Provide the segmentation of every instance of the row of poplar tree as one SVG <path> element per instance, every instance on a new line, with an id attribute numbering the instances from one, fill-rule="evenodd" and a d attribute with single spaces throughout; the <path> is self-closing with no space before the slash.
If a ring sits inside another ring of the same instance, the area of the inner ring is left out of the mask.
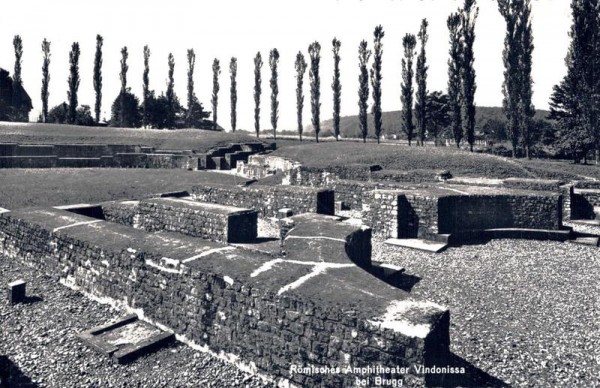
<path id="1" fill-rule="evenodd" d="M 129 53 L 127 47 L 121 48 L 120 74 L 121 90 L 111 106 L 110 126 L 137 127 L 172 128 L 185 126 L 195 128 L 216 129 L 216 93 L 213 102 L 215 122 L 211 123 L 205 120 L 211 113 L 206 112 L 194 93 L 193 75 L 195 63 L 195 50 L 187 50 L 188 70 L 188 84 L 187 109 L 183 108 L 174 91 L 174 72 L 175 62 L 172 53 L 168 57 L 168 77 L 166 93 L 156 96 L 149 86 L 149 60 L 151 53 L 149 47 L 144 46 L 143 98 L 142 102 L 133 94 L 127 84 L 128 60 Z M 85 105 L 78 107 L 78 89 L 80 84 L 79 67 L 80 46 L 78 42 L 73 43 L 69 54 L 68 101 L 49 110 L 48 102 L 49 92 L 50 42 L 44 39 L 42 43 L 43 62 L 42 69 L 42 87 L 41 91 L 42 109 L 39 120 L 41 122 L 65 123 L 83 125 L 94 125 L 100 122 L 102 94 L 103 37 L 97 34 L 93 73 L 93 82 L 95 94 L 94 117 L 89 106 Z M 22 52 L 21 37 L 15 36 L 15 53 Z M 21 57 L 16 55 L 15 69 L 20 66 Z M 218 59 L 213 65 L 215 72 L 220 72 Z M 18 51 L 16 41 L 21 45 Z"/>
<path id="2" fill-rule="evenodd" d="M 423 145 L 426 135 L 437 140 L 437 129 L 450 126 L 457 147 L 465 138 L 472 151 L 475 140 L 475 107 L 474 99 L 476 88 L 474 62 L 475 23 L 479 12 L 474 0 L 465 0 L 463 6 L 449 16 L 447 22 L 450 42 L 447 93 L 428 92 L 426 48 L 428 22 L 424 19 L 417 35 L 407 33 L 402 40 L 403 47 L 401 96 L 402 108 L 402 128 L 409 142 L 416 138 L 418 145 Z M 575 159 L 583 157 L 591 150 L 600 148 L 600 75 L 600 0 L 572 0 L 573 25 L 570 34 L 572 40 L 567 59 L 568 74 L 560 84 L 555 86 L 551 101 L 551 116 L 558 124 L 558 141 Z M 529 158 L 532 145 L 535 108 L 532 103 L 532 63 L 533 41 L 530 0 L 498 0 L 498 8 L 507 23 L 503 54 L 504 67 L 503 106 L 514 157 L 521 148 Z M 193 77 L 195 61 L 194 49 L 187 52 L 187 109 L 182 107 L 174 91 L 174 59 L 171 53 L 168 57 L 169 70 L 166 93 L 157 97 L 149 87 L 149 47 L 144 46 L 143 96 L 141 104 L 127 85 L 127 46 L 121 50 L 121 91 L 112 106 L 111 124 L 122 126 L 150 126 L 158 128 L 172 128 L 177 126 L 206 127 L 209 115 L 195 96 Z M 358 109 L 361 134 L 365 142 L 369 134 L 368 111 L 370 93 L 372 97 L 373 132 L 379 142 L 383 132 L 381 103 L 383 38 L 385 34 L 381 25 L 374 29 L 373 51 L 369 50 L 367 41 L 361 41 L 358 48 L 359 70 Z M 69 54 L 68 102 L 54 108 L 62 111 L 62 119 L 70 124 L 83 120 L 99 123 L 102 93 L 102 37 L 97 35 L 93 74 L 96 97 L 93 119 L 88 109 L 77 109 L 77 92 L 79 85 L 79 44 L 75 41 Z M 303 85 L 305 73 L 309 69 L 311 123 L 318 142 L 320 130 L 320 72 L 321 44 L 314 42 L 308 46 L 308 64 L 303 52 L 297 52 L 295 63 L 296 76 L 297 130 L 302 140 L 304 102 Z M 336 140 L 340 138 L 341 83 L 340 78 L 340 41 L 334 37 L 332 44 L 334 71 L 332 86 L 333 98 L 333 130 Z M 279 50 L 273 49 L 269 54 L 271 101 L 271 122 L 274 138 L 277 132 L 278 110 L 278 74 Z M 54 116 L 48 111 L 50 44 L 45 38 L 42 44 L 43 64 L 41 121 L 46 122 Z M 256 134 L 260 134 L 260 103 L 262 91 L 262 57 L 259 51 L 254 58 L 254 122 Z M 231 127 L 235 132 L 237 124 L 237 59 L 232 57 L 229 64 L 231 111 Z M 220 62 L 216 58 L 213 62 L 212 128 L 216 128 L 218 105 Z M 22 42 L 18 35 L 14 40 L 16 60 L 15 75 L 20 77 Z M 420 52 L 415 51 L 418 39 Z M 416 70 L 412 69 L 416 55 Z"/>

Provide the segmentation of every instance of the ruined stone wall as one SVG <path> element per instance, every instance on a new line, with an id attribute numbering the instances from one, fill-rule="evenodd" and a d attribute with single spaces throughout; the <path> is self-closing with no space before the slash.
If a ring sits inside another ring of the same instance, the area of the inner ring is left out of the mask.
<path id="1" fill-rule="evenodd" d="M 569 184 L 560 187 L 560 192 L 563 198 L 562 205 L 562 211 L 563 221 L 569 221 L 573 218 L 572 214 L 574 213 L 572 209 L 573 204 L 572 203 L 574 191 L 573 185 Z"/>
<path id="2" fill-rule="evenodd" d="M 363 193 L 363 221 L 373 229 L 373 235 L 382 238 L 428 238 L 438 233 L 438 205 L 437 198 L 428 197 L 407 191 L 379 189 Z"/>
<path id="3" fill-rule="evenodd" d="M 255 179 L 261 179 L 274 174 L 277 172 L 285 172 L 298 167 L 300 163 L 286 158 L 270 155 L 255 154 L 255 155 L 248 155 L 248 161 L 244 163 L 237 163 L 237 173 L 242 176 Z"/>
<path id="4" fill-rule="evenodd" d="M 152 148 L 133 145 L 79 144 L 41 145 L 22 145 L 14 143 L 0 143 L 0 168 L 53 168 L 57 167 L 78 168 L 100 167 L 111 168 L 171 168 L 198 169 L 198 158 L 188 154 L 175 152 L 155 154 Z"/>
<path id="5" fill-rule="evenodd" d="M 422 385 L 425 379 L 415 373 L 415 366 L 430 364 L 435 354 L 447 350 L 449 318 L 446 313 L 439 321 L 435 332 L 425 338 L 405 335 L 389 329 L 374 326 L 359 318 L 360 311 L 343 311 L 333 305 L 324 305 L 292 294 L 279 296 L 269 289 L 245 284 L 237 279 L 234 271 L 228 277 L 203 268 L 184 265 L 149 252 L 107 244 L 90 243 L 63 232 L 54 232 L 33 223 L 3 215 L 0 219 L 0 246 L 5 259 L 18 259 L 69 285 L 99 297 L 108 298 L 135 309 L 141 309 L 146 318 L 164 325 L 198 345 L 207 345 L 212 351 L 238 355 L 241 360 L 253 362 L 257 370 L 279 378 L 289 379 L 301 386 L 349 386 L 355 384 L 355 374 L 334 373 L 316 374 L 302 373 L 290 374 L 291 365 L 312 365 L 319 367 L 377 366 L 408 366 L 409 374 L 404 377 L 404 384 L 409 386 Z"/>
<path id="6" fill-rule="evenodd" d="M 139 228 L 139 215 L 138 213 L 139 201 L 117 201 L 113 202 L 106 202 L 102 204 L 102 212 L 105 220 L 111 222 L 129 226 L 136 228 Z"/>
<path id="7" fill-rule="evenodd" d="M 267 186 L 254 186 L 242 187 L 226 185 L 212 184 L 192 187 L 191 196 L 198 201 L 216 203 L 233 206 L 238 206 L 258 210 L 260 217 L 272 217 L 276 215 L 278 209 L 285 208 L 291 208 L 294 214 L 309 213 L 315 213 L 333 215 L 335 210 L 334 201 L 334 192 L 330 190 L 307 187 Z"/>
<path id="8" fill-rule="evenodd" d="M 473 230 L 505 228 L 515 228 L 557 230 L 562 227 L 562 195 L 510 195 L 500 194 L 494 195 L 447 196 L 439 199 L 439 233 L 452 233 Z"/>
<path id="9" fill-rule="evenodd" d="M 477 230 L 511 228 L 557 230 L 562 227 L 563 204 L 561 195 L 545 194 L 535 194 L 462 195 L 438 196 L 432 194 L 428 195 L 427 191 L 395 190 L 379 190 L 367 191 L 363 196 L 363 218 L 366 224 L 372 227 L 374 236 L 386 238 L 416 238 L 437 239 L 437 234 L 449 234 Z"/>
<path id="10" fill-rule="evenodd" d="M 384 182 L 411 183 L 431 183 L 437 181 L 440 170 L 421 170 L 417 169 L 408 171 L 402 170 L 381 170 L 372 172 L 371 176 L 373 181 Z"/>
<path id="11" fill-rule="evenodd" d="M 375 166 L 360 164 L 350 164 L 348 165 L 326 167 L 326 168 L 307 166 L 299 166 L 286 172 L 283 183 L 287 185 L 314 186 L 318 186 L 322 187 L 334 181 L 339 179 L 361 181 L 367 181 L 371 180 L 371 172 L 381 170 L 381 166 Z"/>
<path id="12" fill-rule="evenodd" d="M 232 207 L 226 212 L 217 205 L 196 203 L 179 205 L 176 199 L 156 199 L 137 201 L 110 202 L 102 204 L 102 211 L 105 220 L 152 232 L 161 231 L 177 232 L 187 236 L 198 237 L 212 241 L 236 243 L 255 241 L 257 235 L 257 211 Z M 220 209 L 211 209 L 216 207 Z"/>
<path id="13" fill-rule="evenodd" d="M 138 216 L 139 228 L 152 232 L 162 230 L 180 233 L 187 236 L 198 237 L 214 241 L 234 243 L 253 242 L 257 236 L 257 213 L 253 210 L 233 208 L 229 211 L 213 210 L 214 205 L 200 206 L 196 208 L 188 206 L 177 206 L 177 202 L 169 203 L 169 199 L 141 200 L 135 212 Z"/>

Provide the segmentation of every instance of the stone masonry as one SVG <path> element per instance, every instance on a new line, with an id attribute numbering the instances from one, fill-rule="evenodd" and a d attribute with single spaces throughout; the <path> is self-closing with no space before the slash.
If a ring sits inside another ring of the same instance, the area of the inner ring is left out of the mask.
<path id="1" fill-rule="evenodd" d="M 318 241 L 331 241 L 343 245 L 352 238 L 334 224 L 337 220 L 325 221 L 296 220 L 299 226 L 308 221 L 304 234 L 301 228 L 289 232 L 293 240 L 312 248 L 304 253 L 290 249 L 290 256 L 279 258 L 187 236 L 162 231 L 153 233 L 57 209 L 24 209 L 0 215 L 0 248 L 5 259 L 17 259 L 35 267 L 69 286 L 128 308 L 149 321 L 161 324 L 177 333 L 180 339 L 202 346 L 222 355 L 231 355 L 255 370 L 301 386 L 350 386 L 358 375 L 352 368 L 376 365 L 407 368 L 402 374 L 380 373 L 376 375 L 403 379 L 405 386 L 425 385 L 427 377 L 416 372 L 418 366 L 434 366 L 438 357 L 447 354 L 449 346 L 449 315 L 446 309 L 433 303 L 416 299 L 408 293 L 379 280 L 338 252 L 336 261 L 329 261 L 327 251 L 320 253 Z M 292 373 L 292 365 L 339 368 L 341 373 L 312 374 L 304 372 Z"/>
<path id="2" fill-rule="evenodd" d="M 261 217 L 274 217 L 280 208 L 290 208 L 294 214 L 307 213 L 315 213 L 333 215 L 335 210 L 334 195 L 333 190 L 291 186 L 253 186 L 243 187 L 215 184 L 204 184 L 206 185 L 192 187 L 191 194 L 193 199 L 204 202 L 218 203 L 225 205 L 240 206 L 252 209 L 256 209 Z"/>

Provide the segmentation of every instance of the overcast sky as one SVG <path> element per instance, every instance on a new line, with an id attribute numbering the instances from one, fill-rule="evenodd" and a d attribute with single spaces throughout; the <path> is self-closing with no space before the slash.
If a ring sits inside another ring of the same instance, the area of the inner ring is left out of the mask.
<path id="1" fill-rule="evenodd" d="M 445 0 L 221 0 L 217 1 L 149 0 L 143 2 L 120 0 L 89 1 L 63 0 L 43 1 L 22 0 L 3 2 L 0 17 L 0 67 L 13 72 L 14 65 L 13 36 L 18 33 L 23 38 L 24 50 L 22 76 L 25 88 L 32 98 L 34 109 L 30 118 L 37 118 L 41 108 L 41 42 L 45 38 L 51 41 L 50 90 L 49 103 L 51 107 L 67 100 L 68 56 L 72 42 L 78 41 L 81 45 L 79 103 L 94 106 L 94 93 L 92 76 L 96 33 L 104 36 L 103 95 L 102 116 L 110 119 L 110 106 L 120 90 L 119 72 L 120 50 L 125 45 L 129 50 L 128 85 L 139 98 L 142 94 L 143 46 L 147 43 L 151 49 L 150 86 L 159 94 L 166 89 L 168 52 L 175 56 L 175 90 L 182 104 L 186 104 L 186 52 L 190 47 L 196 51 L 195 92 L 205 108 L 209 110 L 212 90 L 212 63 L 214 58 L 221 60 L 221 69 L 218 115 L 220 126 L 230 129 L 229 78 L 229 61 L 232 56 L 238 57 L 238 128 L 253 129 L 253 58 L 259 50 L 263 56 L 261 122 L 262 128 L 270 128 L 269 49 L 277 48 L 281 55 L 279 66 L 280 112 L 279 129 L 296 129 L 294 61 L 298 50 L 307 55 L 308 44 L 316 40 L 322 45 L 321 76 L 321 117 L 328 120 L 332 113 L 331 91 L 332 67 L 331 41 L 335 37 L 341 40 L 342 116 L 357 114 L 358 61 L 357 52 L 359 42 L 365 38 L 372 49 L 374 27 L 380 23 L 384 28 L 383 81 L 382 103 L 384 111 L 401 109 L 400 100 L 402 37 L 407 33 L 417 33 L 422 19 L 428 18 L 430 39 L 427 46 L 428 90 L 446 90 L 448 47 L 447 16 L 461 5 L 463 1 Z M 564 60 L 569 43 L 568 32 L 571 21 L 569 0 L 533 0 L 534 56 L 533 60 L 534 102 L 537 108 L 547 109 L 552 88 L 565 74 Z M 476 103 L 481 106 L 501 106 L 503 72 L 502 53 L 505 25 L 494 0 L 479 0 L 480 13 L 476 28 L 475 63 L 477 82 Z M 304 124 L 310 123 L 309 104 L 305 103 Z M 307 73 L 305 80 L 306 103 L 309 94 Z"/>

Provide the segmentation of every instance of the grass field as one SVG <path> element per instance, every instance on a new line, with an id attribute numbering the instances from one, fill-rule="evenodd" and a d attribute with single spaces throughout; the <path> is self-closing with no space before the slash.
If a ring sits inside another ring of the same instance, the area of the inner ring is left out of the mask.
<path id="1" fill-rule="evenodd" d="M 276 139 L 278 149 L 275 154 L 296 160 L 306 165 L 320 167 L 344 165 L 354 163 L 379 164 L 387 169 L 405 170 L 424 169 L 446 169 L 456 176 L 498 178 L 517 177 L 571 180 L 591 178 L 600 180 L 600 165 L 576 165 L 569 161 L 534 160 L 504 158 L 487 154 L 473 153 L 451 147 L 412 147 L 391 143 L 377 144 L 372 142 L 365 144 L 353 141 L 332 141 L 322 142 Z M 193 149 L 199 152 L 204 152 L 211 148 L 233 142 L 257 142 L 257 138 L 247 133 L 229 133 L 190 129 L 182 130 L 155 130 L 103 127 L 83 127 L 77 126 L 33 123 L 25 124 L 0 122 L 0 142 L 15 142 L 23 144 L 59 144 L 82 143 L 117 144 L 136 144 L 165 149 Z"/>
<path id="2" fill-rule="evenodd" d="M 448 147 L 410 147 L 398 145 L 376 144 L 367 144 L 351 142 L 338 142 L 334 143 L 310 143 L 280 147 L 275 154 L 297 160 L 306 165 L 320 167 L 358 163 L 378 164 L 387 169 L 405 170 L 422 169 L 449 169 L 453 175 L 470 176 L 483 176 L 500 178 L 512 176 L 517 177 L 533 177 L 534 175 L 526 170 L 522 165 L 506 159 L 489 155 L 475 154 Z"/>
<path id="3" fill-rule="evenodd" d="M 257 141 L 257 139 L 246 134 L 230 133 L 193 129 L 171 130 L 140 129 L 105 127 L 88 127 L 71 125 L 30 123 L 26 124 L 0 122 L 0 142 L 12 142 L 24 144 L 62 144 L 85 143 L 108 144 L 122 144 L 141 145 L 164 149 L 192 149 L 200 152 L 204 152 L 211 148 L 233 142 L 248 142 Z"/>
<path id="4" fill-rule="evenodd" d="M 185 190 L 189 190 L 192 186 L 208 182 L 233 184 L 245 182 L 245 179 L 231 175 L 208 172 L 162 169 L 89 169 L 0 169 L 0 207 L 11 209 L 35 206 L 54 206 L 81 203 L 94 203 L 118 199 L 137 198 L 155 193 Z"/>

